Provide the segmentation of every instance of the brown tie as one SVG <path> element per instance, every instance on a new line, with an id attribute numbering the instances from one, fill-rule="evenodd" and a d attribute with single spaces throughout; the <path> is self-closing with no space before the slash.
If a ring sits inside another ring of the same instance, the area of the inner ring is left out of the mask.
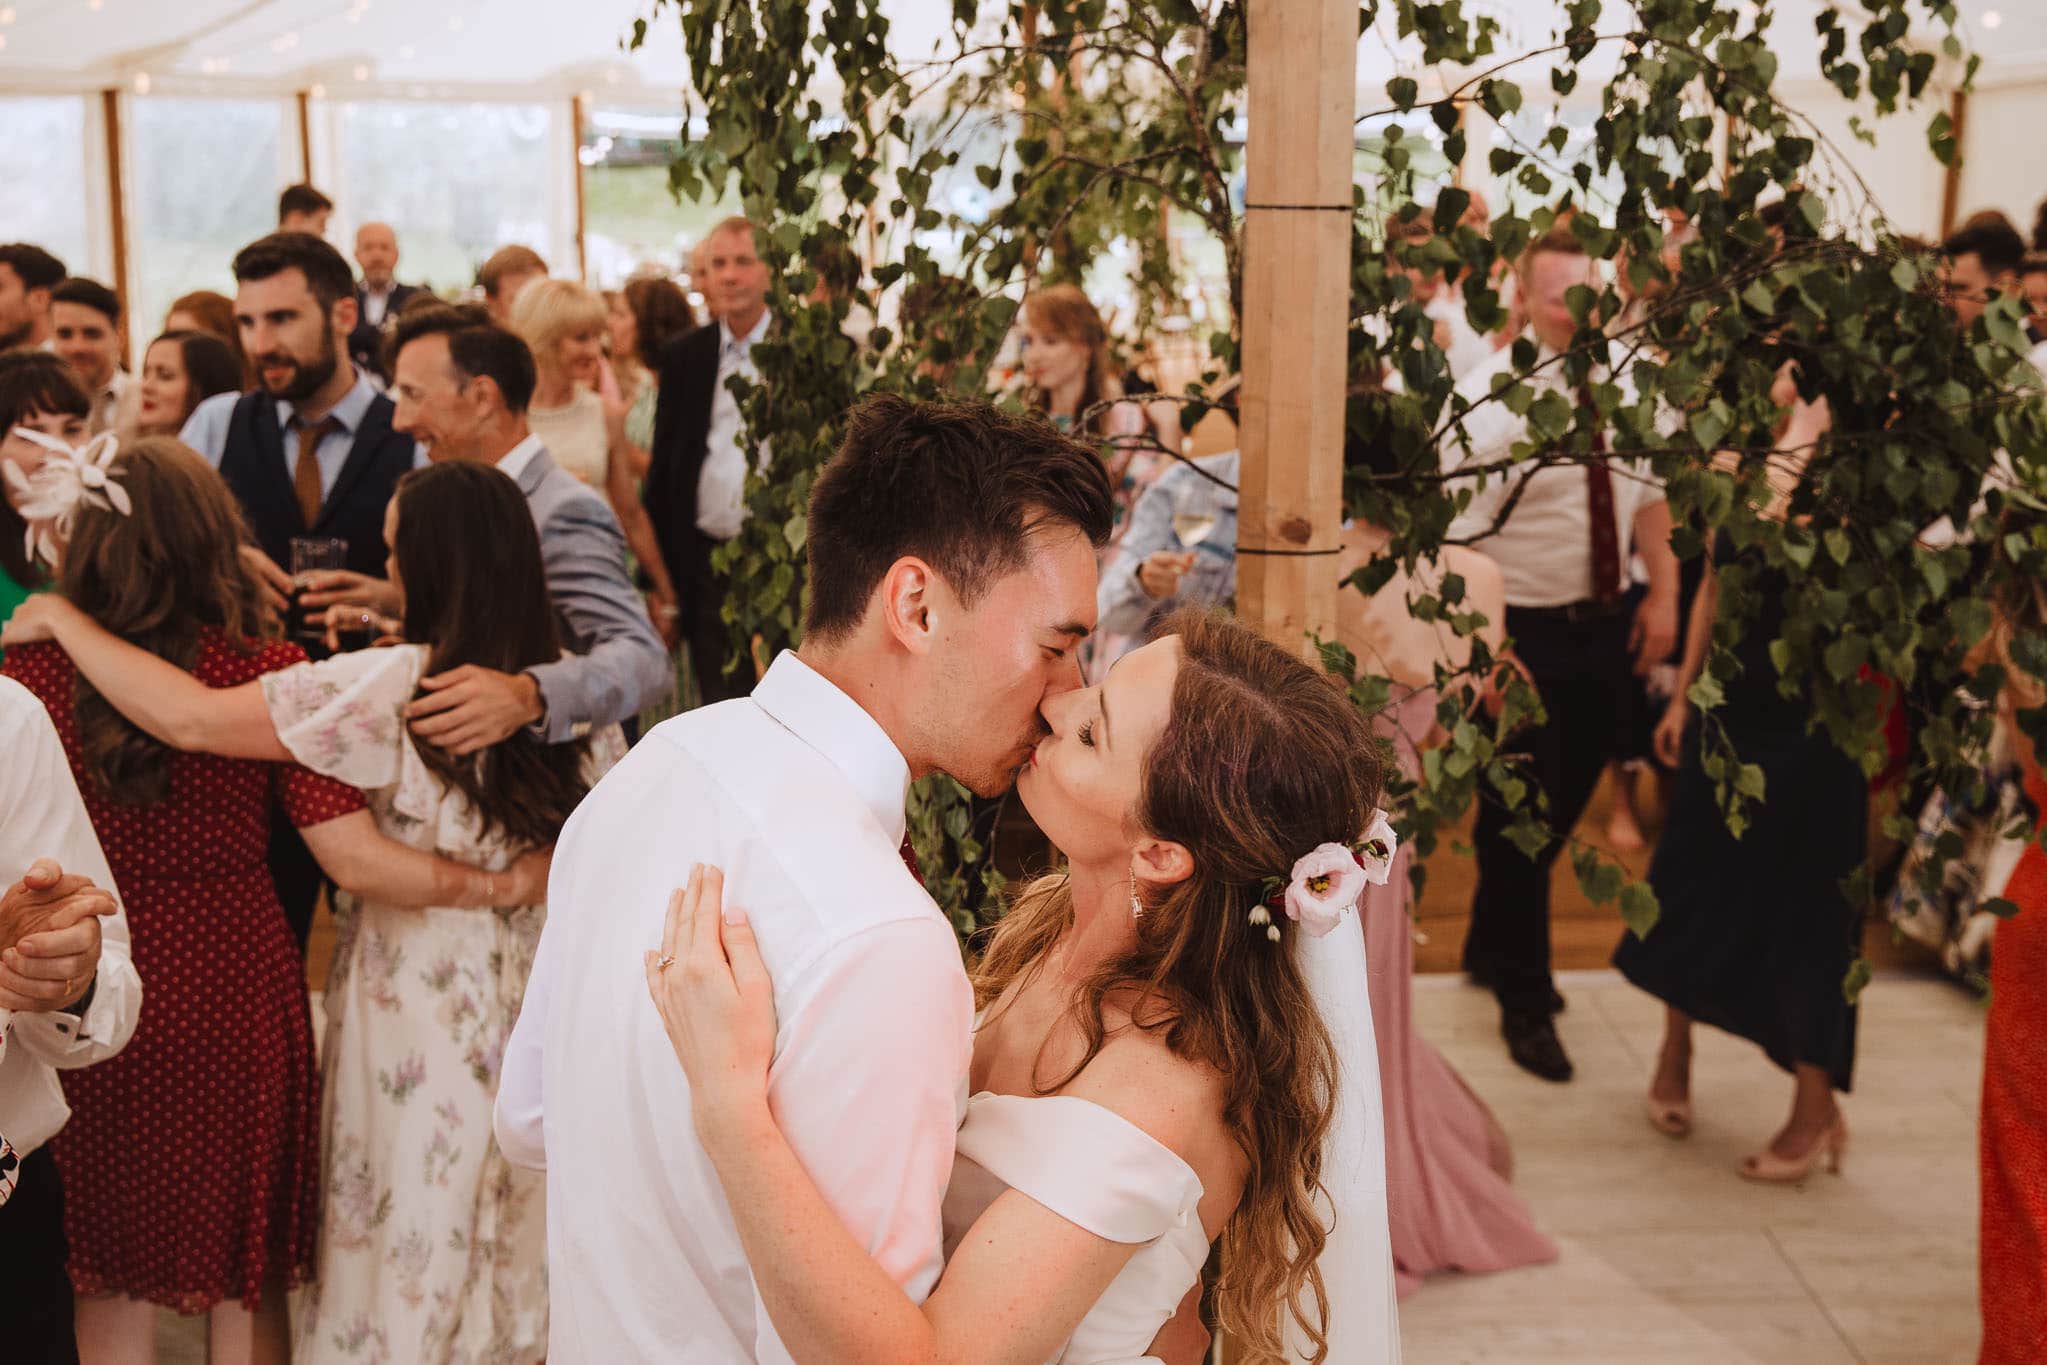
<path id="1" fill-rule="evenodd" d="M 1603 457 L 1607 450 L 1603 429 L 1595 428 L 1593 434 L 1593 460 L 1586 464 L 1591 538 L 1591 564 L 1594 598 L 1603 605 L 1619 598 L 1621 570 L 1612 472 Z M 1591 389 L 1588 384 L 1580 388 L 1579 403 L 1588 408 L 1594 407 Z"/>
<path id="2" fill-rule="evenodd" d="M 309 532 L 318 522 L 323 500 L 321 476 L 317 459 L 318 446 L 325 436 L 342 429 L 340 423 L 330 415 L 317 423 L 300 426 L 298 430 L 299 443 L 294 468 L 294 486 L 303 526 Z"/>

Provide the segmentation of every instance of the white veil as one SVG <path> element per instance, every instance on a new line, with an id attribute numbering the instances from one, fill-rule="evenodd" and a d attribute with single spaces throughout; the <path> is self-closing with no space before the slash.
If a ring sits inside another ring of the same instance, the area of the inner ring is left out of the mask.
<path id="1" fill-rule="evenodd" d="M 1401 1358 L 1394 1271 L 1389 1232 L 1383 1106 L 1360 907 L 1324 936 L 1292 933 L 1298 962 L 1336 1050 L 1340 1070 L 1335 1110 L 1324 1150 L 1322 1176 L 1327 1199 L 1322 1212 L 1330 1235 L 1318 1261 L 1328 1308 L 1328 1365 L 1397 1365 Z M 1312 1354 L 1290 1314 L 1283 1314 L 1287 1358 L 1306 1361 Z"/>

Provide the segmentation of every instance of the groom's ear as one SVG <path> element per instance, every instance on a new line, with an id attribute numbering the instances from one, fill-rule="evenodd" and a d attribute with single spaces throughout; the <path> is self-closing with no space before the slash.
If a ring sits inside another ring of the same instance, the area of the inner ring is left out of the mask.
<path id="1" fill-rule="evenodd" d="M 1176 884 L 1190 878 L 1195 870 L 1194 858 L 1184 845 L 1172 841 L 1147 839 L 1134 849 L 1134 874 L 1139 881 L 1160 886 Z"/>
<path id="2" fill-rule="evenodd" d="M 896 642 L 914 654 L 929 653 L 932 639 L 935 575 L 927 563 L 913 556 L 904 556 L 891 565 L 880 586 L 880 606 L 886 628 Z"/>

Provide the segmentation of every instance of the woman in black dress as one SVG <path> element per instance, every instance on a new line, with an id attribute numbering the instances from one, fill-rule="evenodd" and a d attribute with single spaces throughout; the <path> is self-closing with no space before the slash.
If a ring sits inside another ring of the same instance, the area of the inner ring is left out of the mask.
<path id="1" fill-rule="evenodd" d="M 1700 1021 L 1751 1040 L 1795 1079 L 1790 1117 L 1765 1149 L 1741 1163 L 1744 1178 L 1782 1182 L 1803 1180 L 1823 1158 L 1837 1171 L 1848 1134 L 1833 1092 L 1850 1090 L 1856 1017 L 1842 990 L 1860 931 L 1860 910 L 1844 896 L 1841 883 L 1865 855 L 1866 786 L 1861 772 L 1824 734 L 1808 733 L 1810 709 L 1804 696 L 1783 697 L 1768 645 L 1781 632 L 1784 580 L 1721 540 L 1695 598 L 1679 685 L 1654 739 L 1661 758 L 1679 769 L 1669 817 L 1649 874 L 1662 914 L 1646 937 L 1626 933 L 1613 956 L 1616 967 L 1634 984 L 1667 1003 L 1666 1034 L 1648 1097 L 1649 1120 L 1661 1131 L 1678 1138 L 1690 1132 L 1691 1026 Z M 1733 837 L 1700 761 L 1699 729 L 1685 694 L 1700 672 L 1724 586 L 1760 600 L 1734 651 L 1741 667 L 1715 714 L 1742 761 L 1762 768 L 1766 788 L 1740 838 Z"/>

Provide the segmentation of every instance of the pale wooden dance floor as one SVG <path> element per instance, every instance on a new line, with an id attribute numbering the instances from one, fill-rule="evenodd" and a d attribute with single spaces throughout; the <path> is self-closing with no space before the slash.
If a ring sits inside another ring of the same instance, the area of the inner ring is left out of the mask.
<path id="1" fill-rule="evenodd" d="M 1558 1264 L 1492 1276 L 1432 1279 L 1401 1307 L 1409 1365 L 1463 1362 L 1655 1362 L 1913 1365 L 1973 1361 L 1976 1349 L 1976 1118 L 1983 1032 L 1982 1008 L 1969 993 L 1943 980 L 1905 972 L 1882 972 L 1863 998 L 1855 1091 L 1845 1102 L 1852 1138 L 1843 1176 L 1815 1175 L 1803 1189 L 1752 1186 L 1734 1176 L 1734 1164 L 1771 1134 L 1789 1103 L 1789 1083 L 1749 1045 L 1700 1029 L 1694 1084 L 1697 1127 L 1691 1138 L 1674 1142 L 1649 1128 L 1640 1101 L 1660 1032 L 1660 1006 L 1607 971 L 1568 973 L 1559 1032 L 1579 1071 L 1572 1084 L 1555 1086 L 1522 1073 L 1506 1058 L 1491 997 L 1447 975 L 1416 980 L 1416 1021 L 1495 1110 L 1516 1147 L 1518 1185 L 1563 1251 Z"/>

